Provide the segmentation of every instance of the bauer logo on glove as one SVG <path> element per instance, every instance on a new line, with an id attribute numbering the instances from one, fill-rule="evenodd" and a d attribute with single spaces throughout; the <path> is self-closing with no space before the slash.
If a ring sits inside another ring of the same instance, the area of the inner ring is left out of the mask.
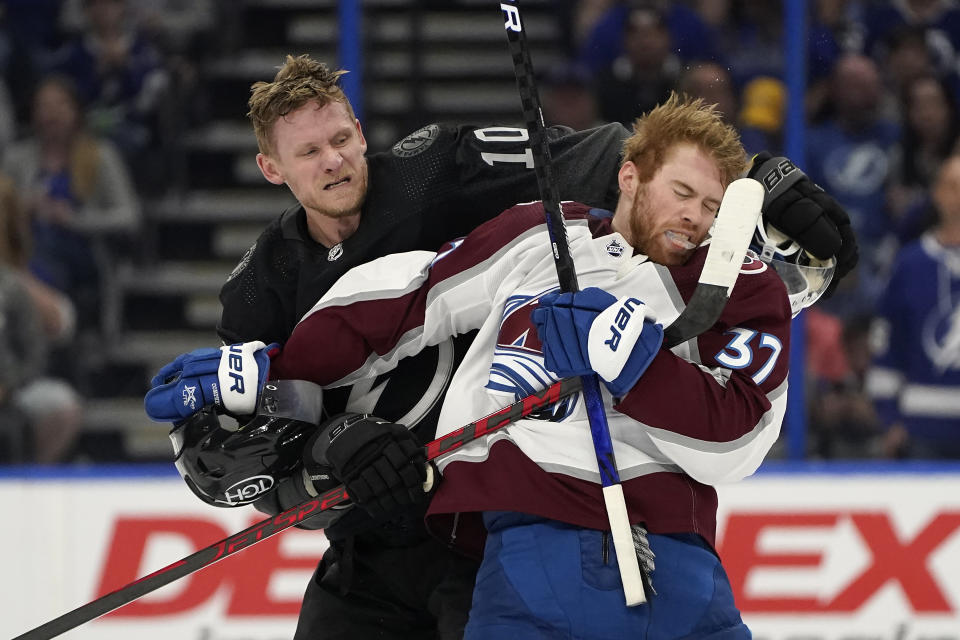
<path id="1" fill-rule="evenodd" d="M 199 349 L 181 355 L 160 370 L 151 382 L 152 387 L 145 397 L 145 411 L 151 419 L 160 422 L 179 422 L 205 407 L 212 407 L 219 411 L 236 416 L 254 414 L 258 398 L 269 373 L 270 358 L 279 351 L 278 345 L 257 341 L 214 348 Z"/>
<path id="2" fill-rule="evenodd" d="M 531 320 L 535 325 L 542 344 L 545 366 L 560 377 L 578 376 L 596 373 L 603 381 L 612 395 L 622 397 L 634 386 L 658 352 L 663 338 L 663 327 L 657 323 L 651 310 L 640 300 L 630 297 L 617 298 L 602 289 L 591 287 L 578 292 L 544 295 L 531 314 Z"/>
<path id="3" fill-rule="evenodd" d="M 611 351 L 616 352 L 622 338 L 624 332 L 629 326 L 630 320 L 637 305 L 644 305 L 641 301 L 635 298 L 627 298 L 622 305 L 616 311 L 616 315 L 613 322 L 609 327 L 610 337 L 603 343 L 608 345 Z"/>
<path id="4" fill-rule="evenodd" d="M 246 413 L 251 413 L 256 406 L 256 397 L 259 391 L 258 386 L 259 368 L 253 351 L 266 346 L 261 342 L 253 342 L 220 347 L 223 352 L 218 372 L 218 378 L 222 385 L 229 384 L 224 393 L 231 396 L 229 402 L 239 408 L 250 406 Z M 248 393 L 247 389 L 252 389 L 254 393 Z M 228 399 L 224 398 L 223 402 L 227 403 Z"/>

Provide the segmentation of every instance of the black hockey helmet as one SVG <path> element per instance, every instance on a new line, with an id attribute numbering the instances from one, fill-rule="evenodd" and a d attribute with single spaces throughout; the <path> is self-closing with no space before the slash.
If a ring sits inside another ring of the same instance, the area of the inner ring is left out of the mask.
<path id="1" fill-rule="evenodd" d="M 252 503 L 273 489 L 281 479 L 299 467 L 304 443 L 322 420 L 322 388 L 314 383 L 298 380 L 269 381 L 262 392 L 257 411 L 249 421 L 239 426 L 227 416 L 219 415 L 211 408 L 205 408 L 184 421 L 176 424 L 170 434 L 174 449 L 176 467 L 190 488 L 202 501 L 215 506 L 234 507 Z"/>

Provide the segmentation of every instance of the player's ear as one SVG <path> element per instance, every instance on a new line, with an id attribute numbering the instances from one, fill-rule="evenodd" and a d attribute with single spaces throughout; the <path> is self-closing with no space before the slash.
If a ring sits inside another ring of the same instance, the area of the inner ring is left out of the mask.
<path id="1" fill-rule="evenodd" d="M 359 120 L 355 118 L 355 124 L 361 145 L 362 151 L 365 154 L 367 150 L 367 143 L 363 133 L 361 124 Z"/>
<path id="2" fill-rule="evenodd" d="M 277 185 L 282 185 L 285 181 L 275 161 L 269 156 L 259 152 L 256 157 L 257 164 L 265 178 L 271 183 Z"/>
<path id="3" fill-rule="evenodd" d="M 631 199 L 634 197 L 638 186 L 638 173 L 636 165 L 631 161 L 625 161 L 618 172 L 618 182 L 621 193 Z"/>

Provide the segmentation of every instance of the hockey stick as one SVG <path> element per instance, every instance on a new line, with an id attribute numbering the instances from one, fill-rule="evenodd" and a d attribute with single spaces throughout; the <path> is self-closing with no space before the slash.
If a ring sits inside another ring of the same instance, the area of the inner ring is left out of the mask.
<path id="1" fill-rule="evenodd" d="M 577 292 L 579 287 L 553 177 L 551 157 L 526 37 L 517 0 L 508 0 L 512 4 L 500 3 L 500 7 L 505 15 L 505 27 L 510 47 L 515 75 L 532 150 L 534 168 L 543 205 L 561 292 Z M 600 477 L 604 501 L 627 606 L 635 606 L 646 602 L 643 578 L 634 546 L 632 532 L 616 461 L 597 374 L 582 376 L 583 396 Z"/>
<path id="2" fill-rule="evenodd" d="M 48 640 L 112 611 L 185 576 L 195 572 L 287 529 L 310 517 L 344 502 L 349 497 L 343 486 L 338 486 L 310 500 L 250 527 L 188 556 L 20 635 L 12 640 Z M 497 430 L 581 391 L 581 382 L 577 377 L 557 381 L 542 391 L 527 396 L 489 415 L 470 423 L 428 443 L 424 447 L 427 460 L 432 460 L 458 449 L 465 444 Z"/>
<path id="3" fill-rule="evenodd" d="M 345 489 L 341 486 L 226 538 L 23 634 L 12 640 L 48 640 L 108 613 L 162 587 L 281 532 L 348 499 Z M 734 284 L 758 215 L 763 193 L 758 182 L 740 179 L 734 183 L 754 183 L 753 194 L 743 195 L 745 187 L 729 187 L 722 202 L 698 286 L 685 309 L 665 331 L 664 346 L 669 349 L 696 336 L 692 331 L 713 318 L 700 332 L 712 325 L 720 313 Z M 426 444 L 426 460 L 434 460 L 472 441 L 502 428 L 558 401 L 582 391 L 580 378 L 569 378 L 557 381 L 542 391 L 520 399 L 512 404 Z"/>
<path id="4" fill-rule="evenodd" d="M 763 197 L 763 187 L 755 180 L 743 179 L 730 184 L 725 193 L 704 267 L 693 295 L 684 310 L 665 332 L 664 344 L 669 348 L 698 335 L 713 325 L 719 317 L 730 295 L 759 216 Z M 568 243 L 558 196 L 555 192 L 550 153 L 538 94 L 518 0 L 508 0 L 500 4 L 511 52 L 515 77 L 531 142 L 533 159 L 561 290 L 573 292 L 578 290 L 577 279 Z M 612 536 L 627 605 L 634 606 L 646 601 L 642 576 L 634 549 L 630 524 L 613 450 L 597 376 L 583 376 L 583 392 Z"/>

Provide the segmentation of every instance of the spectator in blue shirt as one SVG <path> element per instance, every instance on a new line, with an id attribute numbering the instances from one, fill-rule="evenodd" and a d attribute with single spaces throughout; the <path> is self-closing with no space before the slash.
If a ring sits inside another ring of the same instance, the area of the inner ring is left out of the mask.
<path id="1" fill-rule="evenodd" d="M 151 155 L 149 151 L 158 143 L 162 102 L 169 87 L 169 78 L 158 52 L 128 18 L 126 0 L 84 0 L 86 27 L 58 53 L 51 66 L 53 71 L 71 78 L 76 85 L 79 97 L 85 109 L 88 123 L 93 132 L 107 138 L 116 145 L 138 178 L 146 179 L 145 172 Z"/>
<path id="2" fill-rule="evenodd" d="M 890 260 L 888 245 L 892 237 L 892 222 L 887 212 L 885 191 L 891 172 L 891 153 L 900 136 L 899 123 L 882 118 L 879 112 L 883 89 L 877 65 L 871 58 L 858 54 L 844 54 L 838 61 L 831 78 L 829 112 L 822 122 L 810 128 L 807 137 L 806 169 L 809 176 L 835 197 L 848 212 L 861 246 L 861 261 L 857 276 L 844 283 L 845 294 L 836 296 L 824 304 L 832 311 L 846 317 L 869 309 L 883 283 Z"/>
<path id="3" fill-rule="evenodd" d="M 890 457 L 960 459 L 960 156 L 953 156 L 944 163 L 931 193 L 940 215 L 940 223 L 916 241 L 905 246 L 898 255 L 892 276 L 877 306 L 877 317 L 871 330 L 875 361 L 867 376 L 867 389 L 874 401 L 879 416 L 886 429 L 883 452 Z"/>

